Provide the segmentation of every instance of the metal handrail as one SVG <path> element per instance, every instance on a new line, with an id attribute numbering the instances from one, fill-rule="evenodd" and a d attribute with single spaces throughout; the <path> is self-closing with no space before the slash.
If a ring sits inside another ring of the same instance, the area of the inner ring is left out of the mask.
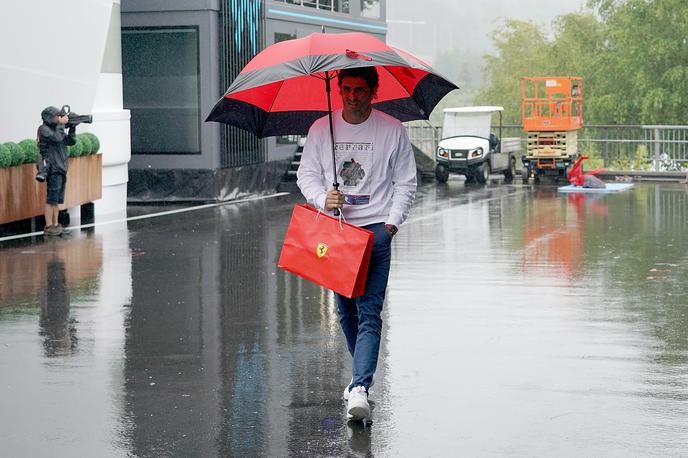
<path id="1" fill-rule="evenodd" d="M 615 164 L 621 164 L 625 167 L 637 168 L 645 170 L 650 168 L 656 171 L 667 170 L 677 170 L 688 166 L 688 125 L 587 125 L 578 131 L 578 150 L 594 158 L 600 159 L 606 167 L 614 168 Z M 429 156 L 433 158 L 437 144 L 441 138 L 441 127 L 426 122 L 420 123 L 406 123 L 409 136 L 414 144 Z M 520 124 L 503 124 L 502 128 L 504 136 L 520 137 L 525 151 L 527 137 Z M 499 126 L 495 125 L 492 129 L 497 130 Z M 590 133 L 590 137 L 585 136 Z"/>

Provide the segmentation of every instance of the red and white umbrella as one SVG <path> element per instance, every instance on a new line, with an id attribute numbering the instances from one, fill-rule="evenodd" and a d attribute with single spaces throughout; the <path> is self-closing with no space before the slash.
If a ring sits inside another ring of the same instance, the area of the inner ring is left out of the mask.
<path id="1" fill-rule="evenodd" d="M 306 37 L 273 44 L 258 54 L 244 67 L 223 96 L 216 104 L 206 120 L 230 124 L 249 131 L 260 137 L 297 134 L 305 135 L 314 121 L 341 107 L 341 97 L 330 97 L 330 82 L 336 77 L 336 70 L 357 67 L 376 66 L 379 74 L 379 86 L 373 107 L 403 121 L 427 119 L 438 102 L 449 92 L 458 87 L 432 70 L 430 66 L 414 56 L 391 46 L 368 34 L 355 32 L 338 34 L 314 33 Z"/>

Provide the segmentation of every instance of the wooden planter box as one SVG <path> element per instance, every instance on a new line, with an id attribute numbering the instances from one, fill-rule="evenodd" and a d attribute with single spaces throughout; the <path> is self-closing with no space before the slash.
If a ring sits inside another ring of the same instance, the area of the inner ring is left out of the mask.
<path id="1" fill-rule="evenodd" d="M 40 183 L 35 180 L 36 168 L 34 164 L 24 164 L 24 165 L 6 168 L 0 168 L 0 224 L 27 219 L 44 214 L 45 208 L 47 187 L 46 183 Z M 65 202 L 60 208 L 73 208 L 102 198 L 102 156 L 98 154 L 85 156 L 70 157 L 69 162 L 65 195 Z"/>

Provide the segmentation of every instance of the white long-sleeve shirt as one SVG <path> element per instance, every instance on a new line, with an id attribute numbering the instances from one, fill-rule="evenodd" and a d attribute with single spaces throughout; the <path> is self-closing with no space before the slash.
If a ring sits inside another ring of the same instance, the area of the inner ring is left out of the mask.
<path id="1" fill-rule="evenodd" d="M 404 127 L 398 120 L 380 111 L 373 110 L 367 120 L 359 124 L 350 124 L 343 119 L 341 109 L 333 112 L 337 180 L 340 184 L 339 190 L 345 194 L 344 216 L 347 222 L 359 226 L 382 222 L 399 227 L 407 218 L 416 190 L 416 164 L 412 148 Z M 328 116 L 319 119 L 311 126 L 304 148 L 297 174 L 297 184 L 307 201 L 323 210 L 327 191 L 332 189 L 334 181 L 331 145 Z"/>

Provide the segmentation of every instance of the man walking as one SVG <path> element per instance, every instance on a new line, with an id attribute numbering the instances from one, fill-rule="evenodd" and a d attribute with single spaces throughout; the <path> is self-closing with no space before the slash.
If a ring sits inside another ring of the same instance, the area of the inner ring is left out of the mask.
<path id="1" fill-rule="evenodd" d="M 339 70 L 338 81 L 343 107 L 332 114 L 335 144 L 335 163 L 338 182 L 343 182 L 338 191 L 331 187 L 334 182 L 329 124 L 327 116 L 316 121 L 309 131 L 297 176 L 297 184 L 307 200 L 323 210 L 341 209 L 347 222 L 372 231 L 374 238 L 365 292 L 362 296 L 352 299 L 335 293 L 340 322 L 352 359 L 352 379 L 344 391 L 349 419 L 361 420 L 369 416 L 368 390 L 372 384 L 378 360 L 382 328 L 381 314 L 388 280 L 391 257 L 391 240 L 407 217 L 416 191 L 416 166 L 413 151 L 404 126 L 396 119 L 371 107 L 378 91 L 378 74 L 374 66 Z"/>

